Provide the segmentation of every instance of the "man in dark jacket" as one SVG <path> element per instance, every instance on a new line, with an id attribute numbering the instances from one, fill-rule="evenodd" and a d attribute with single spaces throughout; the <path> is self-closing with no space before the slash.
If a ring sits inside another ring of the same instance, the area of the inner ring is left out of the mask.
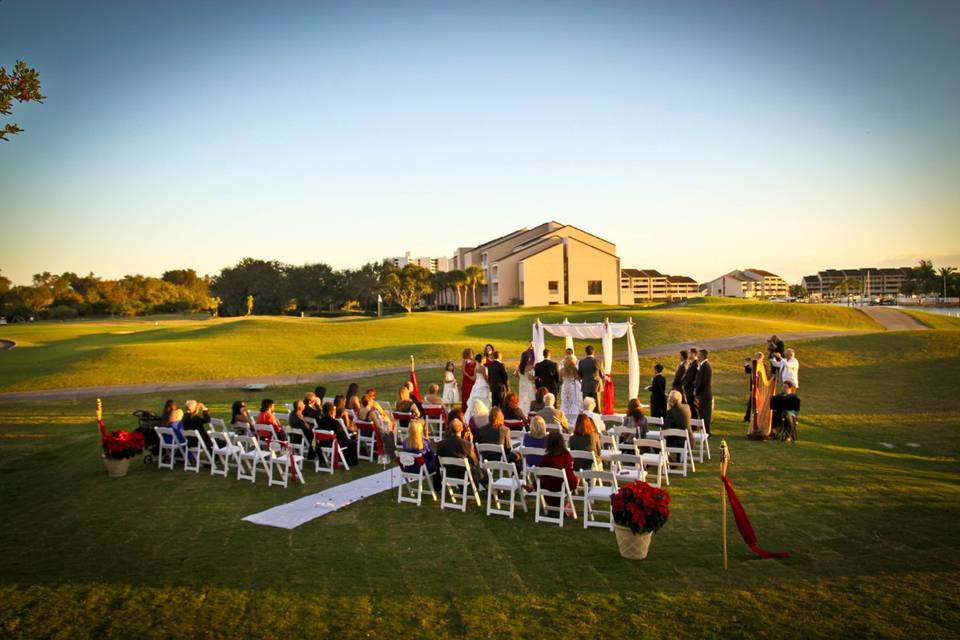
<path id="1" fill-rule="evenodd" d="M 655 417 L 663 418 L 666 412 L 666 381 L 663 372 L 663 364 L 657 363 L 654 368 L 655 373 L 650 384 L 646 389 L 650 392 L 650 416 Z"/>
<path id="2" fill-rule="evenodd" d="M 698 365 L 694 388 L 695 404 L 699 417 L 703 419 L 707 433 L 710 433 L 712 418 L 713 399 L 712 386 L 712 368 L 708 360 L 708 354 L 707 350 L 701 349 L 698 355 Z"/>
<path id="3" fill-rule="evenodd" d="M 509 378 L 506 369 L 501 360 L 501 355 L 499 351 L 492 352 L 492 360 L 487 364 L 488 376 L 488 380 L 492 395 L 492 404 L 496 407 L 501 407 L 506 393 L 509 392 Z"/>
<path id="4" fill-rule="evenodd" d="M 463 458 L 469 460 L 471 472 L 476 485 L 481 479 L 479 464 L 475 451 L 471 444 L 462 438 L 464 424 L 458 419 L 452 419 L 448 427 L 448 435 L 437 444 L 436 454 L 438 458 L 445 457 Z M 461 467 L 451 467 L 446 471 L 451 478 L 463 478 L 463 472 Z"/>
<path id="5" fill-rule="evenodd" d="M 690 406 L 692 417 L 698 417 L 695 400 L 695 382 L 698 368 L 697 353 L 697 349 L 693 348 L 689 351 L 689 355 L 682 385 L 685 403 Z"/>
<path id="6" fill-rule="evenodd" d="M 544 387 L 551 393 L 556 395 L 559 387 L 559 369 L 557 363 L 550 359 L 550 350 L 544 349 L 543 353 L 544 359 L 535 365 L 535 383 L 537 388 Z"/>

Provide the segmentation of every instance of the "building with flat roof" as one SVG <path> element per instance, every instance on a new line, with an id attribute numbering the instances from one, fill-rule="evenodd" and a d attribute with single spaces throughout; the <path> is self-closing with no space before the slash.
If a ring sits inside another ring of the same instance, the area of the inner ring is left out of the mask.
<path id="1" fill-rule="evenodd" d="M 486 283 L 478 289 L 478 297 L 482 306 L 500 306 L 509 305 L 538 306 L 592 302 L 607 304 L 620 304 L 620 262 L 616 252 L 616 245 L 574 226 L 551 221 L 532 228 L 523 228 L 473 247 L 457 249 L 451 261 L 451 270 L 462 270 L 474 265 L 484 270 Z"/>
<path id="2" fill-rule="evenodd" d="M 735 270 L 699 286 L 706 295 L 720 297 L 759 298 L 786 297 L 788 293 L 788 287 L 786 282 L 782 277 L 765 270 L 751 268 L 743 270 Z"/>
<path id="3" fill-rule="evenodd" d="M 914 270 L 910 267 L 894 268 L 827 269 L 812 275 L 804 276 L 803 284 L 811 298 L 829 298 L 850 293 L 861 294 L 868 297 L 879 296 L 895 296 L 899 294 L 905 281 L 911 277 Z"/>
<path id="4" fill-rule="evenodd" d="M 621 304 L 634 304 L 644 302 L 683 299 L 700 296 L 698 282 L 687 276 L 679 276 L 663 274 L 653 269 L 639 269 L 627 268 L 621 270 Z"/>
<path id="5" fill-rule="evenodd" d="M 408 264 L 415 264 L 427 269 L 433 273 L 450 271 L 450 259 L 446 257 L 413 257 L 408 250 L 403 257 L 386 258 L 385 261 L 401 269 Z"/>

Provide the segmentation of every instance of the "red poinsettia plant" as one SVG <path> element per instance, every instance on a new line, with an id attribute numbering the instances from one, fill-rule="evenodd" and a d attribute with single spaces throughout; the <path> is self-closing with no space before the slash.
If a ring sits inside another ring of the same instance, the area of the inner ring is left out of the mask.
<path id="1" fill-rule="evenodd" d="M 670 496 L 667 492 L 642 481 L 634 481 L 620 488 L 612 497 L 611 503 L 614 522 L 619 525 L 630 528 L 634 533 L 651 532 L 659 530 L 666 522 L 670 514 L 669 508 Z"/>
<path id="2" fill-rule="evenodd" d="M 123 459 L 130 458 L 142 452 L 145 445 L 143 434 L 138 431 L 132 432 L 121 430 L 108 432 L 102 419 L 102 405 L 98 398 L 97 405 L 97 419 L 101 437 L 104 456 L 113 459 Z"/>

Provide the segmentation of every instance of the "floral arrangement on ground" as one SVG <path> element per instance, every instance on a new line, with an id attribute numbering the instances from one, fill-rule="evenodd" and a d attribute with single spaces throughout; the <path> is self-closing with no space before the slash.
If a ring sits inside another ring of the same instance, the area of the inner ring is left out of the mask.
<path id="1" fill-rule="evenodd" d="M 614 522 L 618 525 L 629 528 L 635 533 L 652 532 L 656 531 L 663 527 L 670 514 L 669 508 L 670 496 L 667 492 L 642 481 L 635 481 L 620 488 L 612 497 L 611 501 Z"/>

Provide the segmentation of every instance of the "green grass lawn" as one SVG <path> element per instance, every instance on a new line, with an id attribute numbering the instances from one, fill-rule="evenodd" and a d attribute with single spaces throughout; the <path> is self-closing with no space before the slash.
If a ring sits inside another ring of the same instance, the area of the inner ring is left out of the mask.
<path id="1" fill-rule="evenodd" d="M 19 343 L 12 351 L 0 353 L 0 391 L 11 391 L 191 380 L 205 380 L 278 374 L 325 372 L 403 365 L 411 353 L 424 362 L 458 361 L 463 348 L 493 342 L 512 362 L 530 339 L 530 324 L 538 317 L 546 321 L 592 321 L 634 318 L 639 347 L 731 335 L 816 330 L 880 330 L 879 326 L 858 310 L 832 306 L 723 301 L 635 309 L 582 305 L 560 308 L 494 310 L 468 313 L 431 312 L 372 319 L 311 319 L 268 317 L 214 320 L 124 320 L 109 322 L 40 323 L 35 325 L 7 325 L 0 336 Z M 549 345 L 560 350 L 562 342 L 554 339 Z"/>
<path id="2" fill-rule="evenodd" d="M 129 477 L 112 481 L 101 470 L 91 400 L 0 404 L 0 536 L 6 547 L 0 561 L 0 637 L 147 637 L 637 637 L 884 638 L 955 637 L 960 633 L 960 465 L 958 461 L 960 334 L 954 330 L 871 334 L 812 340 L 796 344 L 802 364 L 800 442 L 792 444 L 746 442 L 741 417 L 745 390 L 740 351 L 713 353 L 718 400 L 714 453 L 724 436 L 732 449 L 731 477 L 765 548 L 793 552 L 787 560 L 759 560 L 742 544 L 730 522 L 730 571 L 721 570 L 718 464 L 712 461 L 671 487 L 673 513 L 665 528 L 654 536 L 650 557 L 641 563 L 619 559 L 612 533 L 533 523 L 532 513 L 510 521 L 470 508 L 467 513 L 395 504 L 395 493 L 382 494 L 289 531 L 240 522 L 245 515 L 318 491 L 346 478 L 307 474 L 307 487 L 280 488 L 133 464 Z M 160 407 L 163 395 L 105 398 L 108 424 L 131 427 L 130 410 Z M 213 391 L 201 397 L 221 416 L 236 392 Z M 362 381 L 392 390 L 403 375 Z M 271 396 L 285 401 L 304 389 L 270 389 Z M 495 312 L 469 316 L 469 324 L 498 317 Z M 351 471 L 351 477 L 380 469 L 368 466 Z"/>

